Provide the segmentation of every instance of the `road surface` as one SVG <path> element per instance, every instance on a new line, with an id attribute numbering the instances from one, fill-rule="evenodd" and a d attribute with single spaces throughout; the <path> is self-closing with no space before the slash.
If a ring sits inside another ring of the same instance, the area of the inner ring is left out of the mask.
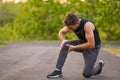
<path id="1" fill-rule="evenodd" d="M 51 79 L 47 79 L 46 76 L 49 73 L 54 70 L 56 62 L 59 52 L 59 47 L 60 43 L 58 42 L 15 42 L 13 43 L 9 43 L 7 44 L 9 45 L 0 47 L 0 80 L 53 80 Z M 91 79 L 86 79 L 82 76 L 82 72 L 84 65 L 83 57 L 81 53 L 72 52 L 69 54 L 68 55 L 66 62 L 63 68 L 63 73 L 64 77 L 60 79 L 53 79 L 56 80 L 120 80 L 120 57 L 118 57 L 112 54 L 105 51 L 101 50 L 97 61 L 102 58 L 105 62 L 105 66 L 102 73 L 98 76 L 94 77 L 89 78 Z"/>

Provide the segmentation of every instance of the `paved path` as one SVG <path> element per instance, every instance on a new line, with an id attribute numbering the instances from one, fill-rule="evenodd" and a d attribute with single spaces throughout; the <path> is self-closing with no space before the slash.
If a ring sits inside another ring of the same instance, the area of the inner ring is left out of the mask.
<path id="1" fill-rule="evenodd" d="M 56 62 L 59 50 L 59 42 L 24 42 L 21 42 L 17 43 L 9 43 L 8 46 L 4 47 L 0 47 L 0 80 L 50 80 L 45 77 L 47 76 L 46 75 L 52 71 L 54 69 Z M 63 69 L 63 73 L 64 77 L 60 79 L 54 79 L 57 80 L 120 80 L 120 57 L 114 56 L 114 55 L 102 50 L 101 49 L 98 59 L 102 59 L 105 60 L 105 65 L 104 70 L 101 75 L 100 75 L 96 77 L 91 77 L 90 79 L 86 79 L 82 76 L 82 72 L 84 63 L 83 58 L 81 53 L 70 52 L 72 53 L 70 55 L 69 53 L 67 60 Z M 51 80 L 53 79 L 49 79 Z"/>

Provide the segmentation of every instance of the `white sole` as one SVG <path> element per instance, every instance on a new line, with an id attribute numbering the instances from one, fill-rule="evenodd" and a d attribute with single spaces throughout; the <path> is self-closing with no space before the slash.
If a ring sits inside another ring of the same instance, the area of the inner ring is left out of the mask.
<path id="1" fill-rule="evenodd" d="M 63 77 L 61 73 L 60 75 L 51 76 L 47 77 L 51 79 L 58 78 L 62 78 Z"/>

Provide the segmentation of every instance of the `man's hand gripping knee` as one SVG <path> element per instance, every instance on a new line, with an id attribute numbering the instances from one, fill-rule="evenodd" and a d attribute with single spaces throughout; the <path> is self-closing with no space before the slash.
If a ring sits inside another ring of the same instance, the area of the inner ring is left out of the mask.
<path id="1" fill-rule="evenodd" d="M 66 41 L 69 41 L 67 40 L 63 40 L 60 46 L 60 51 L 62 49 L 63 45 Z"/>

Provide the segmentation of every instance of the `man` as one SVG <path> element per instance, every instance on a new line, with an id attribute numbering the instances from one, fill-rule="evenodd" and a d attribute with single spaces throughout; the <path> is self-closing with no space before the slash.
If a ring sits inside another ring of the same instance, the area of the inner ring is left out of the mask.
<path id="1" fill-rule="evenodd" d="M 59 56 L 57 61 L 56 68 L 53 72 L 47 75 L 47 78 L 58 78 L 62 77 L 62 68 L 66 59 L 68 53 L 72 51 L 82 52 L 84 58 L 85 64 L 85 66 L 83 72 L 83 76 L 86 78 L 90 78 L 91 76 L 100 74 L 104 65 L 104 63 L 101 59 L 96 66 L 94 66 L 97 59 L 98 53 L 100 49 L 101 45 L 101 42 L 97 28 L 95 27 L 93 23 L 92 23 L 86 19 L 81 18 L 79 19 L 74 13 L 70 12 L 68 13 L 67 13 L 65 18 L 64 21 L 65 27 L 62 28 L 59 32 L 59 37 L 62 42 L 61 44 Z M 74 40 L 70 41 L 66 40 L 65 36 L 64 35 L 69 32 L 72 31 L 73 31 L 79 39 L 80 40 Z"/>

